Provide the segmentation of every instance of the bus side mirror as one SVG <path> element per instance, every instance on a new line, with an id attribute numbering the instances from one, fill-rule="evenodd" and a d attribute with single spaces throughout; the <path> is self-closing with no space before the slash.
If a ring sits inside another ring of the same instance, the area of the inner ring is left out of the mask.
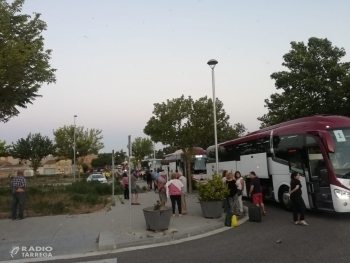
<path id="1" fill-rule="evenodd" d="M 327 152 L 330 153 L 334 153 L 335 151 L 334 141 L 333 140 L 329 132 L 325 131 L 320 131 L 320 136 L 323 143 Z"/>

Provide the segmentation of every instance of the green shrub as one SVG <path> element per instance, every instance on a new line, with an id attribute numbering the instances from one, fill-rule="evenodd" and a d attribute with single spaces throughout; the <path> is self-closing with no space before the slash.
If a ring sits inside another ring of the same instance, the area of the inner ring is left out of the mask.
<path id="1" fill-rule="evenodd" d="M 110 195 L 112 192 L 112 186 L 108 184 L 103 184 L 99 183 L 95 185 L 95 189 L 97 194 L 100 195 Z"/>
<path id="2" fill-rule="evenodd" d="M 81 194 L 79 194 L 75 193 L 77 194 L 72 194 L 70 197 L 70 199 L 74 202 L 79 203 L 83 203 L 85 199 L 85 195 Z"/>
<path id="3" fill-rule="evenodd" d="M 143 186 L 142 189 L 143 191 L 147 191 L 147 187 L 145 186 Z"/>
<path id="4" fill-rule="evenodd" d="M 12 189 L 9 187 L 0 187 L 0 196 L 8 196 L 12 194 Z"/>
<path id="5" fill-rule="evenodd" d="M 33 209 L 35 213 L 41 213 L 46 214 L 49 209 L 50 204 L 46 201 L 40 201 L 36 203 L 35 202 L 32 206 L 32 210 Z"/>
<path id="6" fill-rule="evenodd" d="M 197 185 L 197 181 L 193 180 L 192 181 L 192 188 L 193 190 L 197 190 L 198 189 Z"/>
<path id="7" fill-rule="evenodd" d="M 38 195 L 44 195 L 45 193 L 43 191 L 43 187 L 39 186 L 29 186 L 26 191 L 28 194 L 29 195 L 33 195 L 31 196 Z"/>
<path id="8" fill-rule="evenodd" d="M 81 174 L 80 177 L 81 179 L 85 179 L 86 180 L 89 176 L 91 174 L 87 173 L 83 173 L 85 174 Z"/>
<path id="9" fill-rule="evenodd" d="M 229 195 L 229 191 L 226 184 L 224 183 L 219 175 L 215 174 L 214 174 L 211 179 L 210 179 L 205 183 L 199 183 L 198 182 L 197 187 L 199 191 L 199 200 L 204 201 L 214 201 L 223 200 Z"/>
<path id="10" fill-rule="evenodd" d="M 95 194 L 90 194 L 92 195 L 86 195 L 85 200 L 86 203 L 90 205 L 95 205 L 97 204 L 99 200 L 99 196 Z"/>
<path id="11" fill-rule="evenodd" d="M 71 193 L 87 194 L 88 193 L 95 192 L 94 187 L 94 185 L 99 184 L 98 182 L 94 182 L 88 183 L 85 181 L 79 181 L 71 184 L 66 187 L 66 192 Z"/>
<path id="12" fill-rule="evenodd" d="M 50 210 L 51 210 L 51 214 L 62 214 L 64 212 L 65 208 L 65 206 L 63 202 L 59 201 L 60 202 L 57 202 L 51 205 Z"/>

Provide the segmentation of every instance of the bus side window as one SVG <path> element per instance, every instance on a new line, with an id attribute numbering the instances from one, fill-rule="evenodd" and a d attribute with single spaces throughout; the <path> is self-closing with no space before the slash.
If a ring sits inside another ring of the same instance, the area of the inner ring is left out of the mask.
<path id="1" fill-rule="evenodd" d="M 289 167 L 291 171 L 295 171 L 299 173 L 301 174 L 299 175 L 305 175 L 304 168 L 301 158 L 300 151 L 296 149 L 290 149 L 289 151 L 288 149 L 289 161 Z"/>
<path id="2" fill-rule="evenodd" d="M 302 149 L 304 146 L 304 136 L 302 135 L 288 135 L 286 136 L 274 136 L 273 140 L 274 156 L 276 158 L 283 160 L 287 162 L 289 161 L 289 152 L 288 154 L 289 149 Z"/>

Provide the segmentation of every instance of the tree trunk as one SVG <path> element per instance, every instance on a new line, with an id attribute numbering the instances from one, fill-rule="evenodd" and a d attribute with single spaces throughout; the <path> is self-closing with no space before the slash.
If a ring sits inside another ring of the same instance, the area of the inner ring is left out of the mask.
<path id="1" fill-rule="evenodd" d="M 78 158 L 78 178 L 80 182 L 80 172 L 84 163 L 85 157 L 84 155 L 84 157 L 80 157 L 80 162 L 78 157 L 77 160 Z M 76 167 L 75 168 L 76 170 Z"/>
<path id="2" fill-rule="evenodd" d="M 192 182 L 191 165 L 191 154 L 190 156 L 186 156 L 187 173 L 188 187 L 188 191 L 191 195 L 192 193 Z"/>

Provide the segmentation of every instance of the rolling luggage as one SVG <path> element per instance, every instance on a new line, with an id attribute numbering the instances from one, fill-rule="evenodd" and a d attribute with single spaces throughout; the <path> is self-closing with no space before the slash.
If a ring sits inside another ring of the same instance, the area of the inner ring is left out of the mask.
<path id="1" fill-rule="evenodd" d="M 251 222 L 261 222 L 261 214 L 260 207 L 256 206 L 250 206 L 248 209 L 248 213 L 250 223 Z"/>
<path id="2" fill-rule="evenodd" d="M 227 213 L 225 219 L 225 226 L 231 227 L 232 214 L 231 213 Z"/>

